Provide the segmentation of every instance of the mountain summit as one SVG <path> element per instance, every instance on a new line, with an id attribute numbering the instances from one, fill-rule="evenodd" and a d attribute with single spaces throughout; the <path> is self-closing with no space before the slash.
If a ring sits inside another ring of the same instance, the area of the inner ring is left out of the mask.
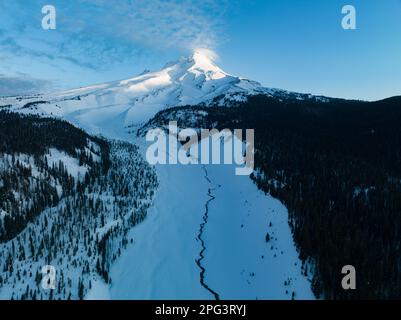
<path id="1" fill-rule="evenodd" d="M 175 62 L 169 63 L 159 71 L 152 72 L 148 71 L 129 79 L 75 89 L 52 94 L 27 97 L 0 98 L 0 105 L 10 105 L 15 110 L 26 113 L 35 113 L 63 117 L 87 129 L 91 132 L 101 133 L 105 126 L 116 125 L 120 127 L 138 126 L 146 122 L 161 110 L 171 107 L 189 105 L 227 105 L 233 101 L 245 101 L 249 95 L 262 94 L 273 96 L 283 99 L 287 98 L 306 99 L 314 96 L 293 93 L 277 89 L 264 88 L 260 83 L 228 74 L 216 65 L 214 55 L 210 50 L 198 49 L 189 57 L 184 57 Z"/>

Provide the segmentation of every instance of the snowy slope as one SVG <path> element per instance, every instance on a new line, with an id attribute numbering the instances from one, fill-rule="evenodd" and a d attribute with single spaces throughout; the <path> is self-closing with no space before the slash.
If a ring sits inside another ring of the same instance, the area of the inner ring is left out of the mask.
<path id="1" fill-rule="evenodd" d="M 209 217 L 205 235 L 207 246 L 204 265 L 209 272 L 206 276 L 209 285 L 224 299 L 291 299 L 293 291 L 296 299 L 314 299 L 308 279 L 301 274 L 301 267 L 288 223 L 288 211 L 282 203 L 258 190 L 249 178 L 245 176 L 234 176 L 232 166 L 216 166 L 210 165 L 207 169 L 209 178 L 214 186 L 221 185 L 212 192 L 215 200 L 210 203 Z M 266 243 L 266 234 L 269 234 L 270 240 Z"/>
<path id="2" fill-rule="evenodd" d="M 80 125 L 94 133 L 103 133 L 103 128 L 109 124 L 118 122 L 120 127 L 137 126 L 150 120 L 158 111 L 170 107 L 186 105 L 213 104 L 223 105 L 228 101 L 243 101 L 248 95 L 261 94 L 277 97 L 281 99 L 318 99 L 322 101 L 328 98 L 290 92 L 284 90 L 264 88 L 257 82 L 230 75 L 219 68 L 215 63 L 206 50 L 197 50 L 189 58 L 182 58 L 175 62 L 167 64 L 162 70 L 154 72 L 145 72 L 138 76 L 126 80 L 118 81 L 71 90 L 48 95 L 39 95 L 27 97 L 20 97 L 0 98 L 0 106 L 12 106 L 12 109 L 24 113 L 32 113 L 62 117 Z"/>
<path id="3" fill-rule="evenodd" d="M 228 94 L 232 95 L 236 94 L 253 92 L 262 89 L 258 83 L 232 76 L 226 73 L 216 66 L 210 58 L 201 51 L 196 51 L 190 58 L 182 58 L 176 62 L 167 64 L 162 70 L 155 72 L 146 72 L 130 79 L 77 89 L 46 96 L 22 97 L 4 99 L 0 100 L 0 105 L 11 105 L 23 112 L 41 113 L 64 117 L 72 117 L 83 123 L 89 123 L 92 127 L 96 124 L 101 127 L 102 123 L 113 118 L 122 117 L 122 125 L 126 126 L 145 122 L 162 109 L 173 106 L 190 104 L 195 105 L 212 101 L 217 96 Z"/>

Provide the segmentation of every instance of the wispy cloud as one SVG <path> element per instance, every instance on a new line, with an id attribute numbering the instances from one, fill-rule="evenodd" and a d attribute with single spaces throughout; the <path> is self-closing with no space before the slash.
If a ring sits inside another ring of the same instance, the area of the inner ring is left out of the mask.
<path id="1" fill-rule="evenodd" d="M 53 87 L 53 83 L 50 81 L 39 79 L 32 78 L 27 75 L 21 74 L 14 76 L 7 76 L 0 74 L 0 96 L 24 95 L 28 95 L 34 93 L 43 92 L 48 90 Z"/>
<path id="2" fill-rule="evenodd" d="M 223 19 L 230 2 L 226 0 L 151 0 L 147 1 L 139 0 L 120 0 L 117 5 L 113 2 L 106 0 L 81 0 L 82 3 L 91 4 L 93 12 L 98 13 L 98 17 L 95 17 L 96 23 L 100 23 L 103 27 L 99 31 L 116 35 L 128 41 L 132 41 L 139 44 L 161 48 L 178 47 L 189 49 L 196 47 L 215 47 L 222 39 Z M 90 29 L 91 22 L 84 27 Z"/>
<path id="3" fill-rule="evenodd" d="M 224 18 L 228 9 L 236 0 L 121 0 L 117 1 L 107 0 L 28 0 L 1 0 L 0 10 L 3 14 L 0 20 L 0 72 L 7 73 L 7 77 L 3 76 L 0 84 L 2 88 L 0 94 L 19 94 L 19 92 L 40 89 L 45 84 L 35 80 L 39 77 L 58 79 L 72 78 L 71 73 L 104 74 L 124 64 L 136 63 L 151 56 L 159 56 L 166 53 L 182 54 L 200 47 L 215 50 L 224 39 Z M 57 30 L 46 31 L 41 28 L 42 6 L 49 3 L 55 6 L 57 11 Z M 32 78 L 15 76 L 15 71 L 24 71 L 31 74 Z M 11 93 L 13 85 L 17 92 Z"/>
<path id="4" fill-rule="evenodd" d="M 27 1 L 17 0 L 1 2 L 0 9 L 8 13 L 8 18 L 0 22 L 0 49 L 18 55 L 32 56 L 38 59 L 57 60 L 64 60 L 82 67 L 101 70 L 129 56 L 143 54 L 150 51 L 161 51 L 170 49 L 189 50 L 199 47 L 204 47 L 214 49 L 224 39 L 223 32 L 223 18 L 229 5 L 229 0 L 205 0 L 201 1 L 193 0 L 121 0 L 117 2 L 108 0 L 75 0 L 65 1 L 57 0 L 49 1 L 57 8 L 57 30 L 53 32 L 44 31 L 40 27 L 42 0 L 33 0 Z"/>

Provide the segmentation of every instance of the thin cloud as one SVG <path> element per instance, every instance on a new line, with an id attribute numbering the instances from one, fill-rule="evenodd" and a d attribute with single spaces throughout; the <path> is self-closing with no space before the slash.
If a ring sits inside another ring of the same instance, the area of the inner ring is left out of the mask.
<path id="1" fill-rule="evenodd" d="M 186 53 L 200 47 L 214 50 L 225 40 L 224 23 L 226 13 L 236 0 L 121 0 L 117 1 L 103 0 L 53 0 L 49 2 L 57 8 L 57 29 L 48 31 L 42 29 L 41 25 L 43 0 L 15 0 L 13 1 L 0 1 L 0 9 L 3 13 L 3 17 L 0 21 L 0 71 L 8 75 L 0 77 L 0 95 L 20 95 L 46 91 L 55 87 L 54 82 L 40 79 L 58 79 L 57 86 L 75 87 L 71 73 L 82 72 L 90 77 L 99 74 L 105 74 L 126 63 L 135 63 L 167 52 Z M 17 75 L 16 71 L 23 71 L 31 75 Z M 39 71 L 43 66 L 43 72 Z"/>
<path id="2" fill-rule="evenodd" d="M 42 17 L 40 10 L 43 4 L 43 0 L 17 1 L 8 1 L 0 3 L 0 9 L 14 19 L 3 19 L 0 24 L 0 50 L 14 55 L 32 57 L 43 62 L 53 63 L 62 60 L 80 67 L 98 71 L 102 71 L 128 58 L 145 56 L 152 52 L 160 52 L 169 49 L 187 51 L 200 47 L 214 49 L 224 40 L 223 25 L 224 15 L 233 1 L 225 0 L 216 1 L 208 0 L 199 1 L 191 0 L 121 0 L 117 2 L 108 0 L 75 0 L 67 1 L 53 0 L 52 4 L 57 8 L 57 31 L 45 31 L 41 29 L 40 21 Z"/>
<path id="3" fill-rule="evenodd" d="M 118 6 L 106 0 L 80 0 L 84 3 L 92 5 L 95 19 L 101 26 L 98 32 L 110 33 L 120 38 L 134 43 L 161 49 L 175 47 L 186 49 L 192 49 L 198 47 L 216 47 L 223 37 L 223 17 L 230 2 L 226 0 L 215 1 L 173 0 L 153 0 L 149 1 L 135 0 L 127 0 L 119 1 Z M 91 29 L 91 22 L 86 23 L 80 22 L 85 29 Z"/>
<path id="4" fill-rule="evenodd" d="M 51 81 L 39 79 L 32 78 L 26 75 L 21 74 L 17 76 L 8 76 L 0 74 L 0 96 L 28 95 L 30 94 L 47 91 L 53 87 L 53 83 Z"/>

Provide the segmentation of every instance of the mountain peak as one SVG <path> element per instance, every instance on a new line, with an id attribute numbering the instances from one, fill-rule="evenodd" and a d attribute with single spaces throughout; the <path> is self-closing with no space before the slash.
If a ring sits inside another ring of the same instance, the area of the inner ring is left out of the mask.
<path id="1" fill-rule="evenodd" d="M 210 49 L 199 48 L 194 50 L 191 57 L 193 61 L 204 63 L 214 64 L 218 57 L 218 55 Z"/>
<path id="2" fill-rule="evenodd" d="M 223 78 L 229 75 L 218 67 L 215 62 L 218 56 L 212 50 L 206 49 L 196 49 L 193 53 L 189 59 L 191 66 L 188 71 L 197 74 L 201 73 L 206 74 L 209 80 L 215 80 Z"/>

